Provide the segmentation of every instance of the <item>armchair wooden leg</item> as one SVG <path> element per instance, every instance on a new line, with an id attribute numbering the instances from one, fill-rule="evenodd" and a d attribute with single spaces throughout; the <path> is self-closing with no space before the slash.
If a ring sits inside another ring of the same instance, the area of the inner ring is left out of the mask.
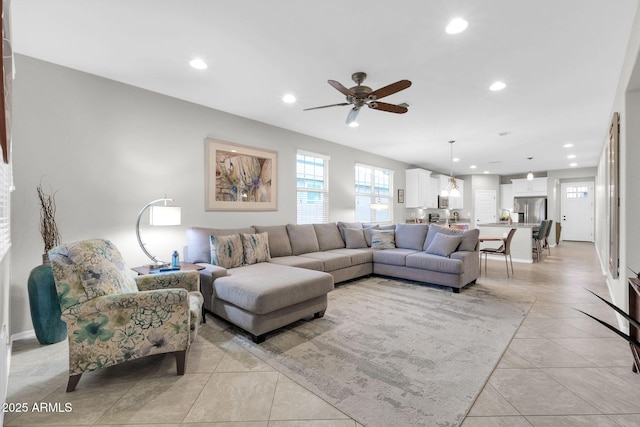
<path id="1" fill-rule="evenodd" d="M 75 375 L 70 375 L 69 378 L 67 387 L 66 392 L 73 392 L 78 384 L 82 374 L 79 374 Z"/>
<path id="2" fill-rule="evenodd" d="M 183 375 L 185 374 L 186 366 L 186 360 L 187 350 L 183 350 L 185 351 L 181 351 L 175 352 L 175 353 L 177 368 L 177 375 Z"/>

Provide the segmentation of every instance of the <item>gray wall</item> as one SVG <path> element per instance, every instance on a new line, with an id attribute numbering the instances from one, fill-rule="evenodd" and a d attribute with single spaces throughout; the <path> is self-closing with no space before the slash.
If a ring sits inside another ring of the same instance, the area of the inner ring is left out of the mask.
<path id="1" fill-rule="evenodd" d="M 395 188 L 404 188 L 406 164 L 229 114 L 16 54 L 16 77 L 14 83 L 14 140 L 13 161 L 16 190 L 12 199 L 12 276 L 10 292 L 12 333 L 31 330 L 26 282 L 30 270 L 41 263 L 43 247 L 39 229 L 39 208 L 35 190 L 38 183 L 57 192 L 57 218 L 63 241 L 99 237 L 111 239 L 119 248 L 130 267 L 148 262 L 137 243 L 134 228 L 139 210 L 150 201 L 167 195 L 182 207 L 182 226 L 160 229 L 143 228 L 143 237 L 151 252 L 166 259 L 173 249 L 181 250 L 186 242 L 185 229 L 190 226 L 233 227 L 255 224 L 283 224 L 296 222 L 295 179 L 295 157 L 297 148 L 330 155 L 330 221 L 354 219 L 354 163 L 359 162 L 394 170 Z M 206 137 L 278 151 L 278 210 L 273 212 L 204 212 L 204 141 Z M 405 221 L 405 205 L 396 205 L 394 211 L 395 221 Z"/>

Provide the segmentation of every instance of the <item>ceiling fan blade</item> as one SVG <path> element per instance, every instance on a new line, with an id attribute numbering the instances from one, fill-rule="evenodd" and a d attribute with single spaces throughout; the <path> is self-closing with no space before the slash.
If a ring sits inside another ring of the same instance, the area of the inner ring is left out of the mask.
<path id="1" fill-rule="evenodd" d="M 349 105 L 351 104 L 346 102 L 344 103 L 340 103 L 328 105 L 321 106 L 304 109 L 303 111 L 307 111 L 311 110 L 327 108 L 337 106 L 344 106 Z"/>
<path id="2" fill-rule="evenodd" d="M 355 122 L 358 115 L 360 109 L 357 107 L 355 107 L 351 109 L 347 117 L 346 124 L 349 125 L 353 122 Z"/>
<path id="3" fill-rule="evenodd" d="M 340 83 L 334 80 L 328 80 L 328 83 L 337 90 L 344 94 L 346 96 L 354 96 L 355 98 L 355 93 L 345 87 Z"/>
<path id="4" fill-rule="evenodd" d="M 396 105 L 382 102 L 375 101 L 368 104 L 370 108 L 383 111 L 401 114 L 405 113 L 409 110 L 405 107 L 400 105 Z"/>
<path id="5" fill-rule="evenodd" d="M 378 89 L 374 91 L 369 94 L 369 99 L 374 100 L 380 99 L 405 89 L 411 86 L 411 81 L 407 80 L 401 80 L 391 84 L 382 88 Z"/>

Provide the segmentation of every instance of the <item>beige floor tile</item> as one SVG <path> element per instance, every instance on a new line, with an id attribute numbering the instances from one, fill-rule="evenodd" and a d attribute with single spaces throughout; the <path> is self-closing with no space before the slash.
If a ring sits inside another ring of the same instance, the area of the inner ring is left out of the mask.
<path id="1" fill-rule="evenodd" d="M 222 359 L 219 363 L 215 370 L 217 372 L 274 372 L 275 370 L 270 366 L 248 352 L 240 346 L 233 343 L 229 345 L 227 350 Z"/>
<path id="2" fill-rule="evenodd" d="M 127 393 L 112 406 L 99 418 L 98 422 L 103 424 L 168 423 L 178 423 L 182 422 L 195 400 L 200 394 L 208 380 L 206 375 L 199 374 L 171 375 L 160 374 L 147 377 L 133 386 Z"/>
<path id="3" fill-rule="evenodd" d="M 577 395 L 540 370 L 536 369 L 497 369 L 490 378 L 489 382 L 521 415 L 556 415 L 579 414 L 599 414 L 598 410 L 586 402 Z"/>
<path id="4" fill-rule="evenodd" d="M 535 427 L 583 427 L 587 426 L 608 427 L 620 427 L 612 419 L 604 415 L 575 415 L 571 416 L 529 416 L 525 418 Z"/>
<path id="5" fill-rule="evenodd" d="M 154 427 L 179 427 L 182 425 L 180 424 L 166 424 L 162 423 L 162 424 L 155 423 L 153 424 L 96 424 L 91 427 L 149 427 L 153 426 Z"/>
<path id="6" fill-rule="evenodd" d="M 509 348 L 508 347 L 500 361 L 497 366 L 498 369 L 514 369 L 533 368 L 535 367 L 532 363 L 528 361 L 523 357 Z"/>
<path id="7" fill-rule="evenodd" d="M 524 417 L 520 416 L 491 417 L 472 417 L 470 416 L 465 418 L 460 427 L 531 427 L 531 425 Z"/>
<path id="8" fill-rule="evenodd" d="M 226 345 L 221 344 L 217 345 L 204 340 L 199 340 L 190 346 L 187 356 L 186 373 L 190 374 L 203 373 L 205 374 L 214 372 L 219 363 L 226 353 Z M 166 354 L 160 363 L 156 364 L 149 372 L 153 374 L 157 373 L 176 374 L 176 363 L 175 356 L 171 354 Z"/>
<path id="9" fill-rule="evenodd" d="M 243 421 L 268 421 L 279 374 L 275 372 L 234 372 L 232 373 L 213 373 L 203 390 L 183 422 Z"/>
<path id="10" fill-rule="evenodd" d="M 251 421 L 249 422 L 219 422 L 189 423 L 185 423 L 181 424 L 181 427 L 268 427 L 269 425 L 268 421 Z"/>
<path id="11" fill-rule="evenodd" d="M 640 399 L 638 399 L 638 393 L 640 389 L 637 385 L 620 381 L 618 377 L 610 372 L 605 368 L 590 368 L 584 369 L 561 368 L 543 370 L 550 376 L 584 400 L 603 413 L 607 414 L 624 413 L 640 413 Z M 628 370 L 628 377 L 637 376 Z"/>
<path id="12" fill-rule="evenodd" d="M 331 405 L 286 377 L 280 374 L 277 385 L 271 411 L 270 420 L 296 420 L 346 419 L 350 418 Z"/>
<path id="13" fill-rule="evenodd" d="M 636 413 L 634 414 L 628 414 L 612 415 L 608 416 L 617 423 L 621 427 L 640 427 L 640 413 Z"/>
<path id="14" fill-rule="evenodd" d="M 553 341 L 546 339 L 513 339 L 508 348 L 537 367 L 593 367 L 595 365 L 579 355 L 569 350 Z"/>
<path id="15" fill-rule="evenodd" d="M 301 420 L 279 421 L 270 421 L 267 427 L 356 427 L 356 422 L 350 419 L 341 419 L 337 420 Z"/>
<path id="16" fill-rule="evenodd" d="M 579 355 L 594 365 L 600 367 L 627 366 L 631 366 L 633 362 L 633 356 L 626 341 L 619 337 L 614 336 L 610 338 L 575 338 L 553 339 L 554 342 Z"/>
<path id="17" fill-rule="evenodd" d="M 545 338 L 549 339 L 558 338 L 591 338 L 592 336 L 586 332 L 569 324 L 569 321 L 574 319 L 538 318 L 526 318 L 523 322 L 521 328 L 527 328 L 530 332 L 530 336 L 517 336 L 517 338 Z"/>
<path id="18" fill-rule="evenodd" d="M 515 416 L 520 415 L 512 405 L 489 384 L 487 384 L 474 403 L 468 415 L 471 416 Z"/>

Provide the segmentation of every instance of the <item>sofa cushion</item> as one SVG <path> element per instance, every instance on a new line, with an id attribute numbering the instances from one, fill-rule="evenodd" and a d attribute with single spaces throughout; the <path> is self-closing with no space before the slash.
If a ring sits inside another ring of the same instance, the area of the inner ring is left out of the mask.
<path id="1" fill-rule="evenodd" d="M 351 260 L 351 265 L 357 265 L 369 263 L 373 263 L 373 252 L 376 251 L 369 248 L 365 248 L 361 249 L 334 249 L 327 252 L 341 254 L 349 256 Z"/>
<path id="2" fill-rule="evenodd" d="M 290 241 L 293 255 L 299 255 L 304 253 L 315 252 L 320 250 L 314 227 L 312 224 L 305 224 L 301 225 L 295 224 L 287 224 L 286 226 Z"/>
<path id="3" fill-rule="evenodd" d="M 300 256 L 286 256 L 282 257 L 272 258 L 270 260 L 271 263 L 281 265 L 302 268 L 320 271 L 324 271 L 324 264 L 322 260 L 316 259 Z"/>
<path id="4" fill-rule="evenodd" d="M 462 260 L 439 256 L 422 252 L 413 254 L 406 256 L 406 266 L 409 267 L 446 273 L 455 274 L 460 274 L 464 273 L 464 264 Z"/>
<path id="5" fill-rule="evenodd" d="M 186 230 L 187 236 L 187 246 L 188 248 L 186 261 L 192 263 L 210 263 L 211 254 L 210 249 L 210 235 L 223 236 L 234 234 L 247 233 L 251 234 L 256 232 L 254 228 L 252 227 L 233 229 L 219 229 L 199 227 L 191 227 Z"/>
<path id="6" fill-rule="evenodd" d="M 216 279 L 214 283 L 214 297 L 229 302 L 250 312 L 260 314 L 264 314 L 321 296 L 325 295 L 333 289 L 333 276 L 322 272 L 289 267 L 270 263 L 259 263 L 229 270 L 229 275 Z"/>
<path id="7" fill-rule="evenodd" d="M 363 229 L 363 227 L 362 223 L 358 222 L 337 222 L 337 226 L 342 236 L 346 243 L 346 237 L 344 233 L 345 228 L 358 229 Z"/>
<path id="8" fill-rule="evenodd" d="M 397 223 L 395 230 L 396 247 L 408 249 L 423 250 L 423 248 L 427 234 L 428 228 L 428 224 L 409 224 Z"/>
<path id="9" fill-rule="evenodd" d="M 371 248 L 376 249 L 391 249 L 396 247 L 395 242 L 395 232 L 392 230 L 373 230 L 371 233 Z"/>
<path id="10" fill-rule="evenodd" d="M 329 223 L 325 224 L 313 224 L 320 251 L 343 248 L 345 247 L 345 243 L 336 224 L 334 223 Z"/>
<path id="11" fill-rule="evenodd" d="M 437 233 L 432 240 L 429 247 L 424 251 L 429 254 L 438 255 L 444 257 L 449 257 L 456 249 L 460 244 L 462 240 L 462 236 L 446 235 L 442 233 Z"/>
<path id="12" fill-rule="evenodd" d="M 328 272 L 337 270 L 351 266 L 351 260 L 349 256 L 344 254 L 335 253 L 329 252 L 315 252 L 311 253 L 304 253 L 301 257 L 317 259 L 323 261 L 323 271 Z"/>
<path id="13" fill-rule="evenodd" d="M 244 253 L 242 241 L 240 234 L 235 234 L 227 236 L 220 236 L 210 235 L 210 242 L 211 264 L 219 266 L 227 269 L 242 266 L 244 262 Z"/>
<path id="14" fill-rule="evenodd" d="M 474 251 L 478 243 L 479 231 L 478 229 L 468 230 L 458 230 L 440 226 L 434 224 L 429 226 L 429 228 L 423 249 L 426 250 L 437 233 L 441 233 L 447 235 L 462 236 L 463 238 L 458 250 Z"/>
<path id="15" fill-rule="evenodd" d="M 270 251 L 268 243 L 268 235 L 267 231 L 262 233 L 251 234 L 243 233 L 241 235 L 244 254 L 244 264 L 253 264 L 261 262 L 268 262 L 270 258 Z"/>
<path id="16" fill-rule="evenodd" d="M 418 253 L 416 250 L 396 248 L 397 249 L 393 249 L 381 250 L 373 252 L 373 262 L 377 263 L 393 265 L 404 266 L 406 265 L 405 260 L 407 256 Z"/>
<path id="17" fill-rule="evenodd" d="M 268 232 L 268 240 L 270 255 L 274 257 L 288 256 L 292 255 L 292 250 L 287 230 L 285 225 L 279 225 L 275 226 L 253 226 L 257 233 Z"/>
<path id="18" fill-rule="evenodd" d="M 345 238 L 346 248 L 350 249 L 367 248 L 368 246 L 364 234 L 364 230 L 361 228 L 346 228 L 342 230 Z"/>

